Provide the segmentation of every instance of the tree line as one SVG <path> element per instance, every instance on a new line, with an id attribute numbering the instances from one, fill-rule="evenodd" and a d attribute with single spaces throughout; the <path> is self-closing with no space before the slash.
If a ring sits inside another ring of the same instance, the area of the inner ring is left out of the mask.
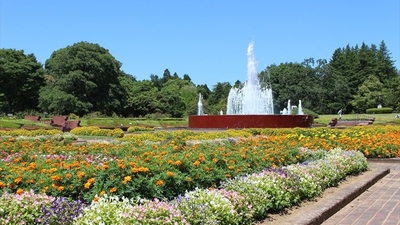
<path id="1" fill-rule="evenodd" d="M 96 114 L 108 116 L 137 117 L 169 117 L 180 118 L 197 113 L 198 93 L 202 94 L 204 111 L 208 114 L 218 114 L 221 110 L 225 111 L 229 92 L 232 87 L 241 87 L 245 84 L 238 80 L 232 85 L 228 82 L 219 82 L 210 88 L 205 84 L 194 84 L 187 73 L 180 77 L 176 72 L 172 74 L 166 68 L 161 76 L 151 74 L 149 79 L 139 80 L 121 70 L 122 63 L 113 57 L 108 50 L 97 44 L 85 42 L 79 42 L 70 46 L 54 51 L 43 66 L 33 54 L 25 54 L 23 50 L 9 49 L 0 49 L 0 109 L 3 114 L 27 114 L 68 115 L 72 113 L 81 116 Z M 378 46 L 374 44 L 368 45 L 364 43 L 352 47 L 348 45 L 334 51 L 330 60 L 309 58 L 300 63 L 296 62 L 288 62 L 277 65 L 272 64 L 258 74 L 263 86 L 271 87 L 273 91 L 274 103 L 277 113 L 285 107 L 289 98 L 292 103 L 302 99 L 303 107 L 320 114 L 332 114 L 341 109 L 348 113 L 364 113 L 367 108 L 376 108 L 379 104 L 400 111 L 400 72 L 396 68 L 384 41 Z"/>

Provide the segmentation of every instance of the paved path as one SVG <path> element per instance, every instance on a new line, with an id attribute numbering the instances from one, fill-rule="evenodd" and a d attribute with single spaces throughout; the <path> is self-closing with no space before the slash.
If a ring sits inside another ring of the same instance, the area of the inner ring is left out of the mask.
<path id="1" fill-rule="evenodd" d="M 321 224 L 325 225 L 382 225 L 380 224 L 389 225 L 400 225 L 400 162 L 393 163 L 389 162 L 390 163 L 371 162 L 369 167 L 382 168 L 386 167 L 390 169 L 390 173 L 384 177 L 351 202 L 340 210 Z"/>

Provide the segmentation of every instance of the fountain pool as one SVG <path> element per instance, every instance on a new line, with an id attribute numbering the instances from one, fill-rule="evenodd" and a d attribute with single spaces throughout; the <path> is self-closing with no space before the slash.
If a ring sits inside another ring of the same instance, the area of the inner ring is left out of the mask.
<path id="1" fill-rule="evenodd" d="M 281 128 L 304 127 L 311 127 L 313 122 L 313 117 L 309 115 L 303 115 L 301 101 L 299 101 L 299 115 L 291 115 L 290 99 L 288 102 L 288 108 L 283 115 L 275 115 L 274 112 L 272 92 L 272 87 L 261 87 L 256 69 L 256 63 L 254 55 L 254 44 L 252 41 L 247 48 L 247 57 L 248 61 L 247 66 L 247 80 L 242 88 L 232 88 L 230 91 L 227 102 L 227 107 L 226 116 L 221 113 L 218 115 L 204 115 L 203 112 L 201 100 L 201 95 L 199 95 L 199 101 L 198 106 L 199 108 L 198 115 L 189 116 L 189 128 L 203 128 L 208 129 L 213 128 L 222 129 L 245 128 Z"/>

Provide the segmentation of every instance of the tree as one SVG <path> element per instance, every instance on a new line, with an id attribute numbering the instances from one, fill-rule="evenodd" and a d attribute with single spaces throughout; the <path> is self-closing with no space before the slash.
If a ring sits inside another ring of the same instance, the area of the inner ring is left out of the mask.
<path id="1" fill-rule="evenodd" d="M 45 66 L 47 73 L 53 77 L 53 81 L 40 91 L 40 106 L 43 110 L 61 114 L 67 114 L 72 112 L 81 115 L 95 111 L 108 115 L 122 111 L 122 104 L 121 102 L 123 90 L 119 80 L 121 63 L 116 60 L 106 49 L 96 44 L 85 42 L 81 42 L 53 52 L 50 58 L 46 61 Z M 52 97 L 53 90 L 56 90 L 57 95 Z M 67 98 L 70 101 L 64 102 Z"/>
<path id="2" fill-rule="evenodd" d="M 36 110 L 38 105 L 39 89 L 45 85 L 44 71 L 42 67 L 42 64 L 37 61 L 35 56 L 32 54 L 25 55 L 23 50 L 7 49 L 0 49 L 0 101 L 4 102 L 0 104 L 1 110 L 9 113 L 30 110 Z"/>
<path id="3" fill-rule="evenodd" d="M 375 108 L 385 100 L 381 99 L 386 97 L 382 96 L 383 84 L 379 81 L 378 77 L 374 75 L 370 75 L 358 89 L 358 91 L 351 103 L 354 106 L 355 112 L 360 113 L 365 113 L 366 109 L 371 108 Z"/>
<path id="4" fill-rule="evenodd" d="M 228 82 L 219 82 L 215 85 L 214 85 L 213 89 L 209 97 L 207 102 L 208 104 L 203 105 L 204 108 L 206 113 L 211 114 L 219 114 L 220 110 L 226 110 L 227 105 L 227 101 L 229 93 L 232 87 L 230 83 Z"/>
<path id="5" fill-rule="evenodd" d="M 279 66 L 273 65 L 260 73 L 263 80 L 269 80 L 273 93 L 275 113 L 277 113 L 284 108 L 287 107 L 288 100 L 291 100 L 292 105 L 296 104 L 300 100 L 302 100 L 303 107 L 313 110 L 318 107 L 322 90 L 321 83 L 321 77 L 317 76 L 316 70 L 311 66 L 315 63 L 313 59 L 307 59 L 302 64 L 298 63 L 281 63 Z"/>
<path id="6" fill-rule="evenodd" d="M 159 92 L 158 88 L 154 86 L 152 82 L 148 80 L 142 80 L 144 81 L 134 82 L 129 91 L 128 94 L 127 107 L 126 105 L 127 114 L 136 117 L 142 117 L 147 115 L 159 113 L 159 114 L 163 114 L 163 109 L 160 101 L 157 97 L 158 92 Z"/>

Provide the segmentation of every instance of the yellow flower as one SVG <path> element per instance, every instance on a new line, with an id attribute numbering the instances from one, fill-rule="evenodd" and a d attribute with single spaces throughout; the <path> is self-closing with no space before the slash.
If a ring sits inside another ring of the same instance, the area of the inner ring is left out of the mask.
<path id="1" fill-rule="evenodd" d="M 86 182 L 88 183 L 85 183 L 84 187 L 85 189 L 89 189 L 91 184 L 92 183 Z"/>

